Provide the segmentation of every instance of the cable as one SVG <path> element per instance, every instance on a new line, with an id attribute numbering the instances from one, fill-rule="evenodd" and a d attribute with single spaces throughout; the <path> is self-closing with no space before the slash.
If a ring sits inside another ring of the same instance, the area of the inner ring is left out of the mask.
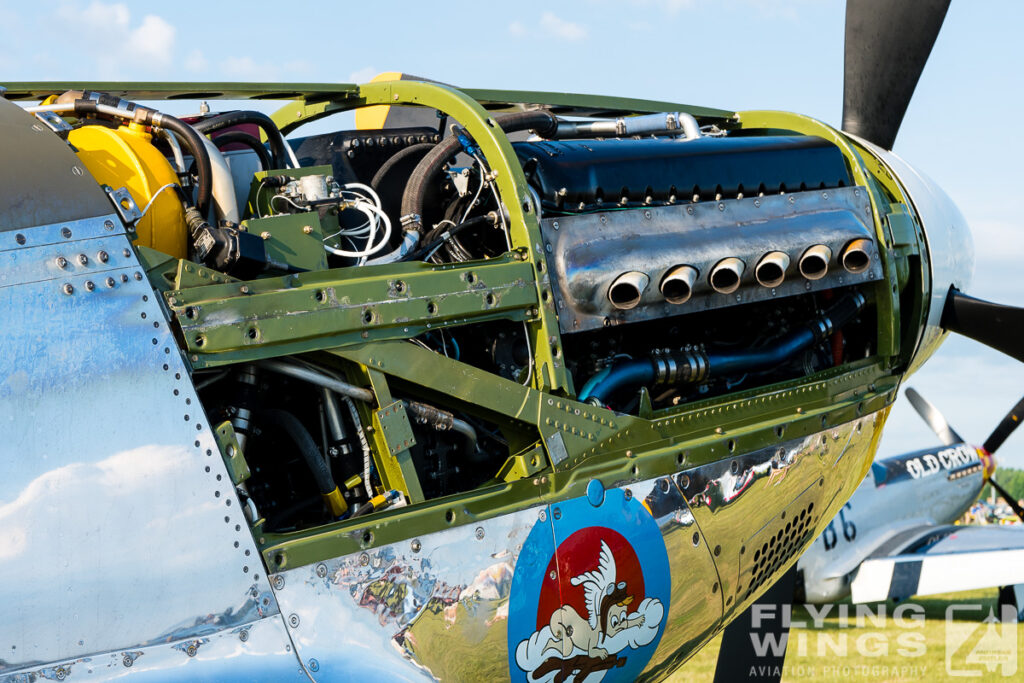
<path id="1" fill-rule="evenodd" d="M 195 129 L 203 133 L 208 133 L 244 124 L 252 124 L 258 126 L 266 135 L 270 148 L 272 161 L 276 168 L 282 168 L 289 156 L 294 168 L 298 168 L 300 164 L 294 158 L 294 153 L 289 154 L 290 147 L 288 147 L 280 131 L 274 122 L 267 115 L 260 112 L 242 110 L 220 114 L 200 120 L 193 124 Z"/>

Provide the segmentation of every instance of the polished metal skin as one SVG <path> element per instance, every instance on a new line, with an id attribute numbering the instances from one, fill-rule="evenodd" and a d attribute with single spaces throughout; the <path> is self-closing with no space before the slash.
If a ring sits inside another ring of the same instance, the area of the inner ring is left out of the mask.
<path id="1" fill-rule="evenodd" d="M 845 501 L 884 422 L 884 411 L 801 438 L 780 441 L 779 445 L 605 491 L 598 481 L 590 480 L 584 497 L 525 509 L 508 515 L 386 545 L 272 575 L 271 583 L 300 658 L 314 679 L 423 680 L 505 679 L 550 681 L 555 673 L 531 679 L 511 661 L 521 643 L 510 641 L 510 621 L 525 609 L 528 622 L 537 611 L 517 573 L 536 573 L 556 551 L 554 544 L 539 553 L 527 540 L 538 525 L 542 536 L 561 544 L 568 532 L 560 530 L 574 504 L 594 510 L 636 499 L 657 524 L 667 557 L 670 587 L 653 657 L 645 664 L 643 677 L 657 679 L 671 672 L 723 627 L 727 618 L 751 603 L 760 582 L 794 562 Z M 628 512 L 616 512 L 623 522 L 613 528 L 636 545 Z M 643 566 L 645 581 L 655 583 L 657 567 Z M 567 574 L 557 577 L 565 592 L 576 590 Z M 605 680 L 620 680 L 613 668 Z M 596 486 L 601 502 L 592 498 Z M 535 617 L 546 624 L 546 613 Z"/>
<path id="2" fill-rule="evenodd" d="M 0 315 L 5 329 L 0 341 L 0 464 L 0 556 L 4 566 L 0 603 L 18 608 L 6 610 L 0 629 L 0 680 L 30 680 L 62 666 L 75 675 L 91 668 L 99 678 L 111 660 L 117 664 L 111 676 L 123 674 L 122 668 L 174 669 L 189 678 L 200 661 L 223 673 L 227 670 L 213 659 L 235 655 L 250 668 L 261 662 L 281 680 L 300 670 L 280 625 L 260 625 L 281 618 L 237 497 L 161 306 L 115 213 L 0 234 Z M 260 637 L 244 640 L 238 635 L 247 628 Z"/>
<path id="3" fill-rule="evenodd" d="M 891 151 L 885 150 L 866 141 L 857 139 L 888 168 L 903 188 L 913 207 L 922 228 L 920 234 L 927 248 L 930 283 L 930 298 L 928 302 L 927 320 L 908 374 L 915 372 L 938 347 L 946 334 L 940 323 L 950 287 L 965 291 L 972 281 L 974 264 L 974 248 L 973 239 L 965 218 L 949 196 L 933 180 Z"/>
<path id="4" fill-rule="evenodd" d="M 883 277 L 874 240 L 870 204 L 866 191 L 855 186 L 760 197 L 751 197 L 629 211 L 615 211 L 544 219 L 540 221 L 562 333 L 600 328 L 606 324 L 656 319 L 684 312 L 716 308 L 873 281 Z M 698 271 L 687 296 L 673 302 L 657 287 L 631 287 L 640 297 L 616 304 L 609 294 L 625 280 L 647 274 L 650 283 L 659 283 L 680 266 L 688 266 Z M 771 287 L 757 283 L 754 266 L 772 251 L 787 254 L 790 260 L 781 282 Z M 795 267 L 807 250 L 819 243 L 830 249 L 827 273 L 816 274 L 813 279 L 802 277 Z M 859 273 L 848 273 L 831 255 L 838 255 L 851 241 L 863 239 L 870 266 Z M 738 270 L 739 281 L 724 288 L 710 282 L 715 268 L 732 259 L 747 264 Z"/>

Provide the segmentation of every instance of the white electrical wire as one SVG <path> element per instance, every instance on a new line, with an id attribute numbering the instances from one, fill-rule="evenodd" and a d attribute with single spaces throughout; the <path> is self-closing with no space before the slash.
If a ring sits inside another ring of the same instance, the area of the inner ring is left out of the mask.
<path id="1" fill-rule="evenodd" d="M 369 202 L 361 202 L 351 208 L 361 211 L 367 216 L 371 223 L 370 236 L 367 242 L 367 247 L 359 251 L 349 251 L 336 248 L 326 244 L 323 245 L 325 250 L 335 255 L 352 258 L 361 258 L 375 254 L 386 246 L 390 239 L 392 228 L 390 220 L 385 212 Z M 377 244 L 372 244 L 376 231 L 376 218 L 381 220 L 384 228 L 382 237 Z M 344 230 L 341 234 L 345 234 Z"/>
<path id="2" fill-rule="evenodd" d="M 299 169 L 300 165 L 294 152 L 291 146 L 287 140 L 282 137 L 282 139 L 285 149 L 287 155 L 292 168 Z"/>
<path id="3" fill-rule="evenodd" d="M 139 217 L 139 221 L 143 217 L 144 217 L 160 193 L 169 188 L 176 186 L 178 184 L 173 182 L 164 185 L 157 189 L 157 191 L 153 194 L 148 202 L 142 210 Z"/>
<path id="4" fill-rule="evenodd" d="M 346 190 L 361 190 L 367 194 L 371 198 L 372 198 L 378 209 L 383 208 L 379 196 L 373 188 L 367 185 L 360 183 L 346 183 L 342 188 Z"/>

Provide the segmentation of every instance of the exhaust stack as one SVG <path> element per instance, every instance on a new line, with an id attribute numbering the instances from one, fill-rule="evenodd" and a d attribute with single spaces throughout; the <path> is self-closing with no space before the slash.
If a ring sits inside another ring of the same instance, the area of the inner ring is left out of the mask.
<path id="1" fill-rule="evenodd" d="M 718 262 L 712 270 L 709 277 L 709 285 L 717 292 L 723 294 L 730 294 L 736 291 L 740 287 L 741 278 L 745 268 L 745 263 L 740 259 L 733 257 L 728 257 Z"/>
<path id="2" fill-rule="evenodd" d="M 778 251 L 774 251 L 767 254 L 760 260 L 755 269 L 755 278 L 760 285 L 767 288 L 773 288 L 782 284 L 785 278 L 785 274 L 789 267 L 790 263 L 790 257 L 784 252 Z"/>
<path id="3" fill-rule="evenodd" d="M 810 247 L 804 252 L 799 261 L 799 269 L 804 278 L 808 280 L 818 280 L 822 278 L 827 274 L 829 262 L 832 256 L 832 250 L 826 245 L 819 244 Z"/>
<path id="4" fill-rule="evenodd" d="M 619 275 L 610 286 L 608 292 L 608 299 L 615 308 L 622 310 L 628 310 L 637 306 L 650 281 L 649 276 L 641 272 L 631 271 Z"/>
<path id="5" fill-rule="evenodd" d="M 842 264 L 846 271 L 853 274 L 858 274 L 866 271 L 871 266 L 871 258 L 868 249 L 871 242 L 864 238 L 851 241 L 843 250 L 841 257 Z"/>
<path id="6" fill-rule="evenodd" d="M 677 265 L 670 269 L 663 278 L 660 285 L 660 290 L 665 299 L 671 304 L 682 304 L 690 299 L 694 283 L 698 275 L 698 270 L 688 265 Z"/>

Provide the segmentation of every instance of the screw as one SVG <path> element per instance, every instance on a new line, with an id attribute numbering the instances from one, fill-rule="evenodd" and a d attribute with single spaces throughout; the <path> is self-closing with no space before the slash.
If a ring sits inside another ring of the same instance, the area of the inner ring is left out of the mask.
<path id="1" fill-rule="evenodd" d="M 97 256 L 98 260 L 102 263 L 107 263 L 109 259 L 108 253 L 104 251 L 100 251 Z"/>
<path id="2" fill-rule="evenodd" d="M 127 655 L 126 654 L 123 658 L 122 662 L 124 667 L 131 667 L 133 663 L 133 660 Z"/>
<path id="3" fill-rule="evenodd" d="M 307 225 L 303 227 L 303 232 L 308 235 L 313 233 L 313 228 L 309 225 Z"/>
<path id="4" fill-rule="evenodd" d="M 283 589 L 285 585 L 285 581 L 284 577 L 280 575 L 275 575 L 272 580 L 272 584 L 274 589 L 279 590 Z"/>
<path id="5" fill-rule="evenodd" d="M 86 290 L 92 292 L 95 288 L 95 284 L 91 281 L 86 281 L 84 285 Z"/>
<path id="6" fill-rule="evenodd" d="M 84 254 L 79 254 L 77 258 L 78 262 L 83 266 L 88 265 L 88 257 Z"/>
<path id="7" fill-rule="evenodd" d="M 542 509 L 539 513 L 539 521 L 541 522 L 545 522 L 547 518 L 546 511 Z"/>
<path id="8" fill-rule="evenodd" d="M 260 235 L 263 240 L 269 240 L 271 237 L 271 233 L 268 231 L 262 231 Z"/>
<path id="9" fill-rule="evenodd" d="M 308 666 L 309 670 L 315 673 L 319 670 L 319 662 L 315 659 L 310 659 Z"/>
<path id="10" fill-rule="evenodd" d="M 370 561 L 368 554 L 364 552 L 360 556 L 359 561 L 361 566 L 368 566 Z"/>
<path id="11" fill-rule="evenodd" d="M 485 532 L 483 528 L 484 527 L 477 527 L 475 531 L 475 536 L 477 540 L 482 540 L 485 536 Z"/>
<path id="12" fill-rule="evenodd" d="M 289 624 L 294 628 L 299 627 L 300 620 L 297 614 L 292 614 L 289 618 Z"/>
<path id="13" fill-rule="evenodd" d="M 115 285 L 115 281 L 112 277 L 108 277 L 105 279 L 105 283 L 108 288 L 113 288 Z"/>
<path id="14" fill-rule="evenodd" d="M 61 233 L 64 238 L 70 238 L 72 235 L 72 231 L 66 226 L 62 228 Z"/>
<path id="15" fill-rule="evenodd" d="M 243 284 L 240 288 L 240 293 L 244 294 L 248 294 L 250 290 L 248 286 Z"/>
<path id="16" fill-rule="evenodd" d="M 104 228 L 109 231 L 113 230 L 114 226 L 114 223 L 110 220 L 106 220 L 104 223 Z"/>
<path id="17" fill-rule="evenodd" d="M 421 543 L 418 539 L 414 539 L 411 543 L 411 548 L 414 553 L 418 553 L 421 549 Z"/>
<path id="18" fill-rule="evenodd" d="M 633 495 L 631 490 L 627 488 L 627 489 L 624 490 L 624 496 L 627 501 L 631 500 L 633 496 Z"/>
<path id="19" fill-rule="evenodd" d="M 248 630 L 242 630 L 239 634 L 239 638 L 241 642 L 245 642 L 248 640 L 249 636 Z"/>
<path id="20" fill-rule="evenodd" d="M 651 213 L 649 210 L 645 210 L 644 213 L 645 220 L 646 219 L 650 219 L 651 217 Z"/>
<path id="21" fill-rule="evenodd" d="M 557 576 L 557 575 L 554 569 L 549 574 L 550 579 L 552 580 L 556 580 Z"/>
<path id="22" fill-rule="evenodd" d="M 554 508 L 553 511 L 553 517 L 556 521 L 561 519 L 561 512 L 559 508 Z"/>
<path id="23" fill-rule="evenodd" d="M 67 268 L 68 262 L 66 258 L 62 256 L 58 256 L 55 261 L 57 266 L 62 269 Z"/>
<path id="24" fill-rule="evenodd" d="M 316 566 L 316 575 L 321 578 L 325 578 L 327 575 L 327 568 L 325 564 L 321 563 Z"/>
<path id="25" fill-rule="evenodd" d="M 142 276 L 141 272 L 138 272 L 134 273 L 134 278 L 137 282 L 142 280 Z"/>

